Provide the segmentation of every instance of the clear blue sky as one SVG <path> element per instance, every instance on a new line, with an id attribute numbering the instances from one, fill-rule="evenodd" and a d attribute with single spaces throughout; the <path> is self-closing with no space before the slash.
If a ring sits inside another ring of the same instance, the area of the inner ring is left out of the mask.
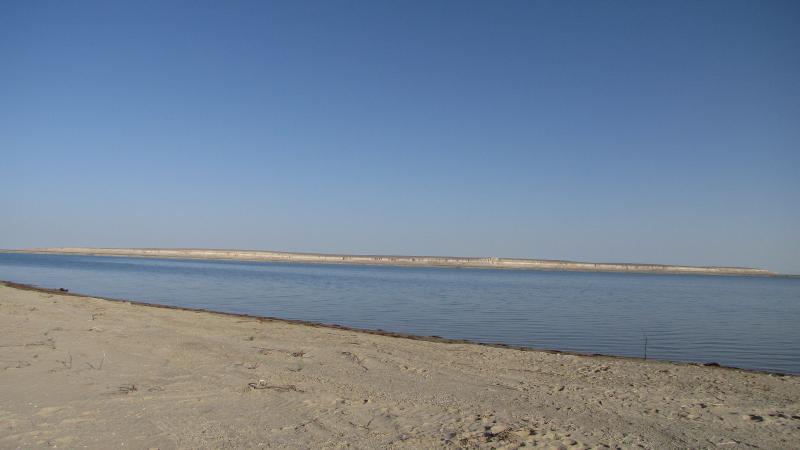
<path id="1" fill-rule="evenodd" d="M 541 1 L 495 2 L 263 1 L 0 2 L 0 248 L 65 245 L 245 248 L 331 252 L 504 256 L 606 261 L 758 266 L 800 274 L 800 2 L 796 1 Z"/>

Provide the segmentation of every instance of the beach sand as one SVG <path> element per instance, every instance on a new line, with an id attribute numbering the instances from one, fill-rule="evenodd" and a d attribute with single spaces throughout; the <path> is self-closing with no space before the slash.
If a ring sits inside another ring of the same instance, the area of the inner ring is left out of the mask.
<path id="1" fill-rule="evenodd" d="M 122 302 L 0 286 L 0 448 L 356 448 L 512 448 L 534 446 L 561 448 L 800 448 L 800 378 L 713 367 L 609 357 L 593 357 L 391 337 L 348 330 L 202 312 L 157 308 Z"/>

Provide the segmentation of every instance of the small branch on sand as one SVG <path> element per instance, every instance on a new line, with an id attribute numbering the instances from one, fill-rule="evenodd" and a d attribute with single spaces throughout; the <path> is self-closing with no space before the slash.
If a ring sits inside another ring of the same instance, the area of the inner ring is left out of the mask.
<path id="1" fill-rule="evenodd" d="M 103 352 L 103 354 L 102 358 L 100 362 L 96 367 L 92 364 L 88 362 L 85 363 L 92 369 L 97 370 L 101 370 L 103 366 L 106 356 L 105 352 Z"/>
<path id="2" fill-rule="evenodd" d="M 136 384 L 131 384 L 127 385 L 123 385 L 118 388 L 118 392 L 121 394 L 129 394 L 129 393 L 138 391 L 138 388 Z"/>
<path id="3" fill-rule="evenodd" d="M 276 390 L 282 392 L 286 392 L 291 391 L 303 393 L 305 391 L 296 387 L 295 385 L 271 385 L 267 384 L 266 380 L 259 380 L 257 383 L 255 382 L 248 383 L 248 386 L 253 389 L 259 390 L 266 389 Z"/>
<path id="4" fill-rule="evenodd" d="M 70 352 L 69 351 L 67 357 L 63 360 L 58 360 L 63 366 L 66 369 L 71 369 L 72 367 L 72 357 Z"/>
<path id="5" fill-rule="evenodd" d="M 260 354 L 264 355 L 268 355 L 273 352 L 277 352 L 285 354 L 289 356 L 296 357 L 304 357 L 307 353 L 303 351 L 292 351 L 280 349 L 276 349 L 261 347 L 251 347 L 257 350 Z"/>

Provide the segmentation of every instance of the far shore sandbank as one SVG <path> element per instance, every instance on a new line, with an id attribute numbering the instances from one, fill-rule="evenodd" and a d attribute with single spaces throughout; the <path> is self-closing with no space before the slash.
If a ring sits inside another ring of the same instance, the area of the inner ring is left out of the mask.
<path id="1" fill-rule="evenodd" d="M 38 248 L 18 250 L 6 250 L 6 252 L 54 254 L 169 258 L 204 259 L 335 264 L 402 266 L 482 268 L 553 271 L 601 272 L 667 274 L 729 275 L 760 276 L 776 276 L 777 274 L 766 269 L 739 267 L 690 266 L 678 265 L 614 263 L 598 263 L 552 260 L 487 257 L 398 256 L 394 255 L 349 255 L 283 252 L 252 250 L 182 249 L 140 248 L 104 248 L 59 247 L 55 248 Z"/>

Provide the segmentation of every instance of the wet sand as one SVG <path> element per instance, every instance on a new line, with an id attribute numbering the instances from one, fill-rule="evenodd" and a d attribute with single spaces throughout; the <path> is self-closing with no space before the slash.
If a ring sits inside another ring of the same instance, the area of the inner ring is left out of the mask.
<path id="1" fill-rule="evenodd" d="M 0 448 L 512 448 L 534 446 L 561 448 L 798 448 L 800 440 L 800 378 L 740 370 L 624 358 L 584 356 L 402 338 L 341 329 L 238 316 L 163 308 L 0 285 L 0 442 Z"/>

